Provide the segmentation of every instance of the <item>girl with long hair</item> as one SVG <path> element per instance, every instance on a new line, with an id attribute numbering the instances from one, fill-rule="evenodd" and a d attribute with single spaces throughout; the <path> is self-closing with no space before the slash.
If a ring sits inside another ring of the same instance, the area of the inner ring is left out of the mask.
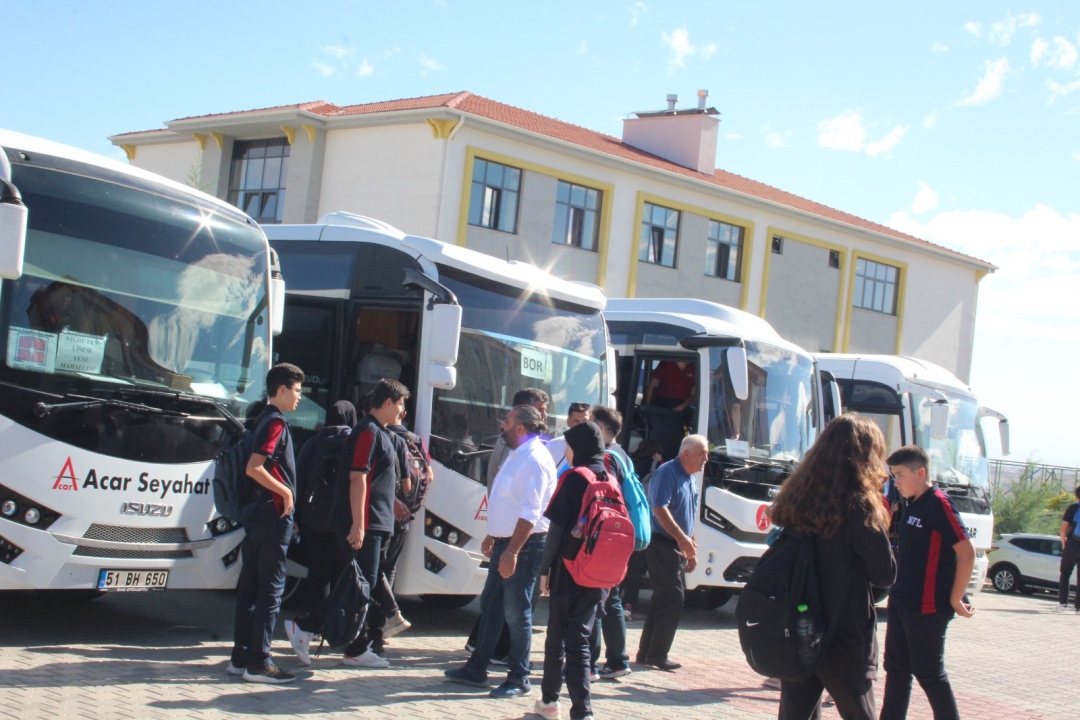
<path id="1" fill-rule="evenodd" d="M 895 564 L 888 537 L 889 516 L 882 493 L 882 483 L 888 476 L 885 439 L 877 425 L 868 419 L 848 412 L 834 419 L 824 430 L 793 474 L 786 480 L 771 510 L 771 519 L 777 525 L 794 530 L 813 539 L 824 621 L 832 636 L 814 675 L 804 681 L 781 681 L 780 720 L 803 720 L 820 718 L 820 703 L 823 689 L 830 692 L 840 715 L 847 720 L 876 720 L 873 682 L 877 668 L 876 619 L 871 586 L 882 588 L 890 586 L 895 578 Z"/>

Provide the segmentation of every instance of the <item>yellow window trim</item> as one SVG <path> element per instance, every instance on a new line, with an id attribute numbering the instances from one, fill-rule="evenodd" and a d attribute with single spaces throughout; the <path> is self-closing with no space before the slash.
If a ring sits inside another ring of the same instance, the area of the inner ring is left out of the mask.
<path id="1" fill-rule="evenodd" d="M 643 207 L 646 202 L 682 212 L 695 214 L 713 220 L 744 228 L 740 278 L 741 287 L 740 308 L 745 311 L 748 305 L 749 281 L 753 255 L 755 222 L 718 211 L 655 195 L 642 191 L 637 192 L 634 224 L 632 231 L 629 258 L 630 263 L 627 288 L 627 297 L 635 297 L 638 267 L 639 263 L 638 259 L 641 227 L 643 216 Z"/>
<path id="2" fill-rule="evenodd" d="M 766 247 L 762 279 L 759 315 L 764 319 L 769 320 L 766 316 L 767 298 L 771 267 L 771 244 L 773 236 L 778 236 L 813 246 L 840 252 L 840 266 L 838 272 L 838 294 L 835 313 L 833 347 L 833 352 L 839 352 L 841 347 L 843 326 L 845 293 L 845 283 L 848 254 L 850 249 L 844 246 L 824 241 L 797 233 L 789 232 L 774 226 L 767 226 Z"/>
<path id="3" fill-rule="evenodd" d="M 471 194 L 472 168 L 476 158 L 514 167 L 522 170 L 550 176 L 560 180 L 585 186 L 602 192 L 600 224 L 597 245 L 597 270 L 596 285 L 605 289 L 607 263 L 610 246 L 609 242 L 614 192 L 614 185 L 556 168 L 471 146 L 467 146 L 463 173 L 457 237 L 457 245 L 464 247 L 466 243 L 468 230 L 468 214 Z M 552 240 L 547 238 L 548 244 Z"/>
<path id="4" fill-rule="evenodd" d="M 893 258 L 889 258 L 868 253 L 858 250 L 853 250 L 853 255 L 848 274 L 848 295 L 852 300 L 847 303 L 848 313 L 845 321 L 842 352 L 849 352 L 851 320 L 853 309 L 853 292 L 856 272 L 857 260 L 862 259 L 898 268 L 900 276 L 897 285 L 896 310 L 896 336 L 893 354 L 902 355 L 901 343 L 902 337 L 908 264 Z"/>

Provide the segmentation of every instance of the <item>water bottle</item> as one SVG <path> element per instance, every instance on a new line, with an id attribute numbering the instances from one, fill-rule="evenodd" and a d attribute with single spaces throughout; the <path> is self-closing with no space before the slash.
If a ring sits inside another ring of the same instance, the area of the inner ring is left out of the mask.
<path id="1" fill-rule="evenodd" d="M 581 539 L 584 535 L 586 520 L 586 516 L 580 516 L 577 522 L 571 532 L 571 536 L 576 539 Z"/>
<path id="2" fill-rule="evenodd" d="M 808 611 L 808 605 L 800 604 L 797 609 L 798 613 L 795 623 L 795 630 L 797 638 L 797 651 L 800 664 L 806 666 L 813 666 L 817 660 L 815 646 L 815 634 L 814 621 Z"/>

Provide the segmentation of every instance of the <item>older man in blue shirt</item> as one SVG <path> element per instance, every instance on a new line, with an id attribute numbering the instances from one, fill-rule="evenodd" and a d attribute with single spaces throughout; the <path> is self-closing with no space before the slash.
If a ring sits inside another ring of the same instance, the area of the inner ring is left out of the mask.
<path id="1" fill-rule="evenodd" d="M 668 655 L 674 640 L 685 597 L 685 573 L 696 568 L 696 544 L 693 537 L 699 506 L 699 495 L 692 475 L 703 470 L 708 457 L 708 440 L 702 435 L 690 435 L 683 439 L 678 456 L 660 466 L 653 474 L 648 487 L 649 502 L 653 510 L 651 542 L 645 552 L 653 594 L 641 636 L 636 662 L 670 672 L 680 668 L 681 664 L 670 660 Z"/>

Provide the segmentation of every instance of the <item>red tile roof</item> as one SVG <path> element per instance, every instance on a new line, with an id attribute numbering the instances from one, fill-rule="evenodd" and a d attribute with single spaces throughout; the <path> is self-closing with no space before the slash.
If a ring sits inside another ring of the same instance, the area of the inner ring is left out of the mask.
<path id="1" fill-rule="evenodd" d="M 614 137 L 467 92 L 459 92 L 346 106 L 339 106 L 321 101 L 235 112 L 188 117 L 179 120 L 207 119 L 291 109 L 302 110 L 330 118 L 388 112 L 438 108 L 443 107 L 490 120 L 582 147 L 708 183 L 767 201 L 783 205 L 828 219 L 938 250 L 987 265 L 985 261 L 921 239 L 753 180 L 722 170 L 717 170 L 714 175 L 695 171 L 633 147 Z"/>

